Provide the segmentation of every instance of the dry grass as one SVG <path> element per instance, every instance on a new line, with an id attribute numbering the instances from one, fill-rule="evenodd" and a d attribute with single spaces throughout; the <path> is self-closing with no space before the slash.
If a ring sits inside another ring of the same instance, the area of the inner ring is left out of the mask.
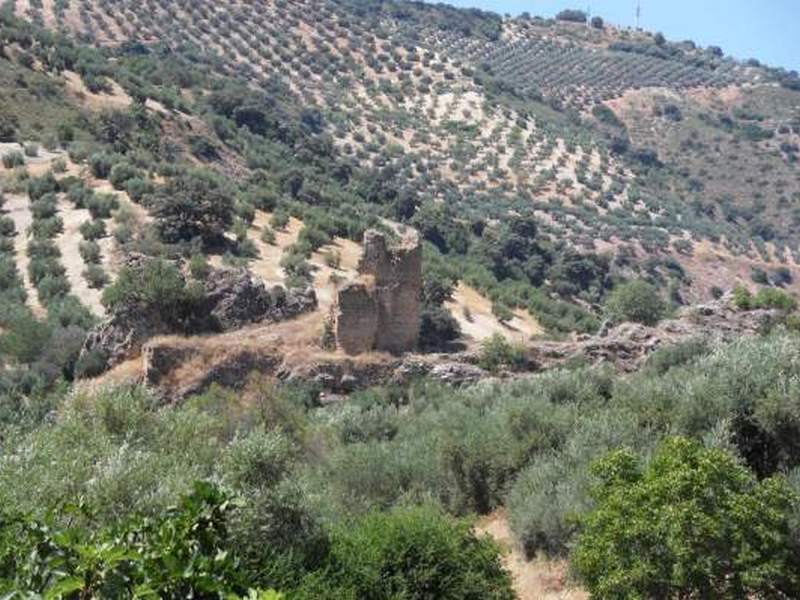
<path id="1" fill-rule="evenodd" d="M 275 244 L 267 244 L 260 238 L 265 228 L 270 228 L 269 224 L 272 214 L 257 210 L 254 221 L 248 233 L 250 238 L 255 244 L 259 253 L 259 257 L 252 261 L 249 268 L 257 276 L 269 283 L 282 283 L 285 278 L 285 273 L 280 266 L 280 261 L 285 249 L 296 243 L 299 233 L 304 224 L 295 218 L 291 218 L 284 230 L 275 230 Z"/>
<path id="2" fill-rule="evenodd" d="M 506 324 L 500 323 L 492 313 L 492 304 L 490 300 L 482 295 L 475 289 L 463 283 L 459 283 L 453 295 L 453 299 L 445 304 L 461 326 L 463 333 L 475 342 L 479 342 L 495 334 L 500 334 L 512 341 L 523 343 L 527 342 L 532 337 L 543 333 L 543 329 L 536 319 L 526 311 L 520 309 L 514 310 L 514 318 Z"/>
<path id="3" fill-rule="evenodd" d="M 132 99 L 119 84 L 112 80 L 109 80 L 112 88 L 112 92 L 108 94 L 96 94 L 90 91 L 85 85 L 79 74 L 71 71 L 64 71 L 63 74 L 68 92 L 75 98 L 82 102 L 86 106 L 95 110 L 110 109 L 126 109 L 131 105 Z"/>
<path id="4" fill-rule="evenodd" d="M 566 561 L 553 561 L 542 558 L 531 561 L 527 561 L 519 550 L 510 530 L 505 512 L 500 510 L 478 521 L 475 531 L 480 535 L 490 535 L 504 550 L 503 564 L 513 577 L 513 586 L 520 600 L 588 600 L 588 594 L 582 589 L 569 585 Z"/>

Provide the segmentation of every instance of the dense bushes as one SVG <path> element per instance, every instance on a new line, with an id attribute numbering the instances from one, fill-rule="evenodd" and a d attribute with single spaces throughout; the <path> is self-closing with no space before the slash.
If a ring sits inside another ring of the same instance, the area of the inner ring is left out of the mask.
<path id="1" fill-rule="evenodd" d="M 790 295 L 782 290 L 774 288 L 762 288 L 754 295 L 746 288 L 742 286 L 737 286 L 733 292 L 733 301 L 736 307 L 742 310 L 767 309 L 776 309 L 788 312 L 792 311 L 796 308 L 797 304 L 796 300 Z"/>
<path id="2" fill-rule="evenodd" d="M 30 516 L 6 513 L 0 521 L 0 592 L 40 594 L 49 597 L 79 598 L 89 594 L 98 597 L 136 597 L 145 590 L 156 597 L 195 597 L 256 598 L 260 600 L 281 600 L 284 596 L 274 591 L 255 592 L 252 586 L 268 572 L 283 569 L 280 557 L 254 565 L 242 559 L 247 548 L 240 546 L 231 525 L 242 505 L 209 483 L 196 481 L 193 492 L 183 498 L 178 505 L 158 513 L 154 518 L 133 517 L 114 527 L 97 527 L 89 520 L 92 506 L 82 505 L 65 509 L 73 518 L 62 524 L 63 514 L 49 513 L 42 521 Z M 455 522 L 433 508 L 417 508 L 372 515 L 331 532 L 331 547 L 319 569 L 300 576 L 291 597 L 312 599 L 401 598 L 482 599 L 513 600 L 509 575 L 502 569 L 498 548 L 487 538 L 477 539 L 467 522 Z"/>
<path id="3" fill-rule="evenodd" d="M 615 451 L 595 464 L 592 471 L 595 480 L 592 495 L 597 505 L 586 517 L 573 557 L 574 565 L 593 596 L 606 598 L 705 597 L 797 597 L 800 591 L 800 549 L 793 543 L 790 532 L 792 508 L 800 499 L 781 477 L 759 481 L 724 450 L 703 448 L 701 444 L 682 438 L 672 438 L 663 442 L 652 461 L 642 470 L 636 455 L 626 450 Z"/>
<path id="4" fill-rule="evenodd" d="M 163 593 L 171 589 L 183 597 L 205 584 L 214 590 L 242 593 L 249 587 L 276 587 L 309 598 L 361 598 L 367 591 L 375 597 L 420 597 L 426 588 L 441 590 L 439 597 L 510 598 L 508 576 L 501 570 L 497 549 L 489 542 L 476 540 L 468 523 L 454 522 L 434 508 L 408 509 L 346 521 L 326 531 L 307 507 L 310 494 L 297 488 L 297 474 L 305 458 L 294 434 L 306 435 L 289 427 L 292 413 L 297 416 L 302 393 L 264 388 L 257 409 L 243 415 L 235 397 L 214 391 L 179 408 L 159 408 L 155 399 L 139 388 L 117 388 L 90 398 L 79 394 L 59 418 L 27 436 L 31 452 L 0 457 L 3 505 L 8 516 L 25 507 L 35 507 L 37 514 L 3 522 L 0 544 L 4 561 L 0 576 L 10 577 L 18 588 L 40 591 L 62 580 L 116 590 L 144 582 Z M 62 569 L 46 582 L 24 580 L 29 565 L 46 572 L 55 566 L 53 555 L 26 552 L 34 542 L 58 552 Z M 205 484 L 197 488 L 193 481 L 211 476 L 233 488 L 238 497 L 232 500 Z M 80 495 L 86 507 L 84 513 L 63 512 L 62 505 Z M 103 547 L 110 551 L 91 561 L 77 549 Z M 44 519 L 51 534 L 39 537 L 43 531 L 34 524 Z M 194 487 L 194 493 L 180 502 L 176 510 L 168 507 Z M 5 486 L 25 478 L 33 488 Z M 168 565 L 182 565 L 176 577 Z"/>
<path id="5" fill-rule="evenodd" d="M 434 508 L 399 509 L 387 514 L 375 513 L 366 517 L 352 527 L 343 527 L 335 534 L 330 558 L 331 568 L 329 577 L 338 584 L 336 589 L 317 595 L 316 582 L 309 586 L 313 592 L 305 591 L 305 597 L 346 598 L 373 598 L 377 600 L 426 597 L 447 600 L 512 600 L 515 596 L 511 589 L 509 576 L 501 566 L 497 547 L 488 538 L 476 539 L 467 522 L 452 522 Z"/>
<path id="6" fill-rule="evenodd" d="M 102 299 L 104 305 L 110 310 L 127 310 L 146 315 L 156 313 L 167 323 L 180 328 L 187 326 L 187 320 L 191 318 L 196 307 L 202 296 L 202 288 L 195 284 L 187 284 L 179 269 L 174 264 L 158 259 L 144 261 L 142 264 L 127 266 L 121 270 L 114 284 L 105 289 Z"/>
<path id="7" fill-rule="evenodd" d="M 208 171 L 194 171 L 172 179 L 158 189 L 148 202 L 157 221 L 159 232 L 164 241 L 171 243 L 187 242 L 199 237 L 204 244 L 219 244 L 223 235 L 233 224 L 234 209 L 233 196 L 225 187 L 218 177 Z"/>
<path id="8" fill-rule="evenodd" d="M 800 424 L 795 381 L 800 377 L 797 339 L 787 334 L 749 340 L 708 350 L 699 344 L 666 353 L 641 374 L 620 378 L 607 371 L 587 368 L 549 372 L 526 380 L 484 384 L 459 390 L 426 382 L 356 393 L 346 402 L 320 407 L 313 390 L 258 383 L 243 393 L 210 392 L 179 407 L 159 407 L 155 399 L 139 388 L 109 390 L 92 397 L 76 395 L 55 419 L 27 433 L 6 429 L 7 454 L 0 456 L 0 500 L 9 511 L 32 505 L 44 510 L 81 494 L 103 520 L 134 512 L 156 513 L 190 490 L 193 480 L 212 477 L 236 490 L 245 504 L 230 523 L 244 565 L 270 565 L 252 585 L 286 591 L 300 589 L 310 598 L 321 588 L 343 593 L 371 585 L 373 569 L 396 569 L 387 540 L 377 540 L 366 558 L 347 544 L 372 542 L 374 523 L 391 530 L 393 517 L 368 517 L 362 531 L 358 516 L 411 504 L 435 502 L 453 513 L 488 512 L 503 504 L 508 507 L 511 525 L 529 555 L 541 550 L 564 555 L 582 532 L 583 518 L 596 507 L 590 465 L 606 453 L 625 446 L 645 461 L 665 435 L 679 434 L 735 454 L 762 478 L 800 467 Z M 435 532 L 453 525 L 429 514 L 400 511 L 397 522 L 431 531 L 431 551 L 444 558 L 455 538 L 443 546 Z M 496 584 L 492 564 L 477 560 L 465 569 L 484 574 L 475 581 L 486 591 Z M 413 584 L 417 572 L 386 580 L 386 591 Z M 410 532 L 397 541 L 413 540 L 416 548 L 420 539 Z M 358 564 L 363 580 L 351 572 Z M 472 555 L 458 543 L 460 555 Z"/>
<path id="9" fill-rule="evenodd" d="M 155 520 L 133 519 L 115 528 L 93 530 L 81 525 L 60 526 L 55 514 L 48 515 L 42 523 L 27 516 L 5 515 L 0 526 L 0 592 L 39 594 L 49 597 L 78 598 L 87 596 L 115 598 L 133 597 L 145 590 L 157 597 L 238 597 L 248 593 L 247 577 L 238 566 L 236 554 L 231 550 L 225 524 L 234 506 L 226 496 L 208 484 L 198 482 L 193 493 L 182 500 L 179 506 L 160 515 Z M 79 524 L 92 507 L 82 506 L 66 509 L 74 513 Z M 273 594 L 256 597 L 279 600 L 280 596 Z"/>
<path id="10" fill-rule="evenodd" d="M 619 286 L 613 290 L 606 302 L 606 310 L 611 317 L 618 320 L 626 320 L 649 325 L 655 325 L 664 315 L 666 311 L 666 306 L 657 289 L 649 283 L 640 280 L 636 280 Z"/>

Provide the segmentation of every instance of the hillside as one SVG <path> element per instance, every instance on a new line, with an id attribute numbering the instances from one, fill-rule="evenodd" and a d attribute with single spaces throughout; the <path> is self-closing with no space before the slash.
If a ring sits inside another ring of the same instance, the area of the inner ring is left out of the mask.
<path id="1" fill-rule="evenodd" d="M 800 76 L 652 32 L 621 28 L 570 10 L 553 19 L 517 17 L 402 0 L 5 0 L 0 7 L 0 570 L 0 595 L 22 591 L 49 597 L 358 598 L 412 598 L 797 597 L 800 593 L 800 410 L 797 405 L 800 346 Z"/>
<path id="2" fill-rule="evenodd" d="M 123 78 L 104 67 L 79 65 L 86 73 L 61 76 L 69 96 L 97 111 L 129 107 L 125 94 L 143 94 L 147 108 L 182 133 L 185 155 L 239 176 L 271 164 L 267 156 L 232 140 L 231 124 L 263 137 L 269 125 L 258 112 L 210 93 L 221 83 L 200 65 L 250 86 L 252 104 L 264 93 L 301 109 L 296 118 L 344 164 L 333 181 L 349 178 L 341 170 L 361 169 L 369 175 L 353 189 L 377 214 L 415 224 L 439 252 L 459 261 L 481 244 L 471 234 L 508 219 L 509 214 L 535 216 L 541 237 L 584 254 L 611 257 L 584 281 L 554 282 L 569 266 L 536 269 L 521 281 L 538 286 L 546 280 L 561 298 L 600 302 L 611 278 L 643 276 L 687 302 L 708 298 L 713 288 L 730 289 L 739 281 L 792 285 L 797 268 L 796 205 L 800 192 L 797 152 L 800 103 L 792 76 L 751 61 L 743 64 L 687 42 L 673 43 L 643 32 L 526 17 L 504 20 L 492 14 L 418 5 L 303 2 L 249 3 L 63 2 L 15 3 L 16 14 L 100 48 L 105 60 L 127 65 L 132 74 Z M 293 174 L 278 178 L 293 200 L 307 206 L 330 206 L 343 216 L 352 200 L 328 188 L 328 182 Z M 492 279 L 507 279 L 503 269 L 466 269 L 466 282 L 506 305 L 530 306 L 525 297 L 498 293 Z M 183 62 L 203 72 L 175 72 Z M 97 88 L 87 95 L 86 78 Z"/>

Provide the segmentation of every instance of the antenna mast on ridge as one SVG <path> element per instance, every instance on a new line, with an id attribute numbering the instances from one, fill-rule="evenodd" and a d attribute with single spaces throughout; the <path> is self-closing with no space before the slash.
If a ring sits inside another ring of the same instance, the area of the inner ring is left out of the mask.
<path id="1" fill-rule="evenodd" d="M 636 11 L 636 30 L 640 29 L 641 6 L 641 0 L 637 0 Z"/>

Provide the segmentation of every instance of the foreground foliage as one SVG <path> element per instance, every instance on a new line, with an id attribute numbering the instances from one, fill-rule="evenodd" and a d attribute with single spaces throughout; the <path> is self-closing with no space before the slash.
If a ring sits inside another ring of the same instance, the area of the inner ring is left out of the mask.
<path id="1" fill-rule="evenodd" d="M 1 515 L 0 520 L 0 593 L 40 594 L 48 598 L 208 598 L 281 600 L 285 595 L 250 587 L 266 572 L 281 568 L 279 557 L 257 564 L 248 562 L 230 527 L 235 512 L 242 506 L 210 483 L 196 482 L 192 493 L 154 518 L 134 517 L 112 527 L 92 528 L 91 506 L 65 506 L 40 520 L 25 515 Z M 512 600 L 509 575 L 501 567 L 497 548 L 487 539 L 476 539 L 468 523 L 453 522 L 434 508 L 416 508 L 374 515 L 332 532 L 330 553 L 317 571 L 308 573 L 291 596 L 296 598 L 383 599 L 439 598 Z M 69 514 L 67 525 L 62 519 Z"/>
<path id="2" fill-rule="evenodd" d="M 142 519 L 159 524 L 200 479 L 216 482 L 236 500 L 226 517 L 223 550 L 231 550 L 240 579 L 227 580 L 240 595 L 250 589 L 273 589 L 307 598 L 358 598 L 378 573 L 402 573 L 386 580 L 385 597 L 414 598 L 421 587 L 441 586 L 444 577 L 458 593 L 503 597 L 506 589 L 491 550 L 466 534 L 468 528 L 454 518 L 507 507 L 511 527 L 529 556 L 542 552 L 566 557 L 586 530 L 587 518 L 600 504 L 590 466 L 609 452 L 624 448 L 644 466 L 665 438 L 680 435 L 713 450 L 708 462 L 722 475 L 737 465 L 743 495 L 760 485 L 752 482 L 786 474 L 788 485 L 800 492 L 800 340 L 793 334 L 778 332 L 725 345 L 697 340 L 656 352 L 641 373 L 621 377 L 608 370 L 577 365 L 514 381 L 490 382 L 458 389 L 426 381 L 356 393 L 346 401 L 322 406 L 318 387 L 255 379 L 241 393 L 215 389 L 177 406 L 164 406 L 142 387 L 109 388 L 90 394 L 58 392 L 27 397 L 20 406 L 14 388 L 2 387 L 4 411 L 0 413 L 0 504 L 7 516 L 24 515 L 26 523 L 46 523 L 49 531 L 85 527 L 78 540 L 107 540 L 104 532 L 121 531 Z M 800 545 L 800 504 L 777 488 L 762 500 L 786 499 L 779 512 L 754 516 L 751 526 L 773 513 L 775 544 Z M 658 506 L 693 502 L 692 488 L 675 488 L 675 496 L 666 496 Z M 763 552 L 750 563 L 768 571 L 791 574 Z M 707 565 L 724 559 L 732 544 L 704 547 Z M 405 570 L 402 555 L 431 567 L 427 574 Z M 91 508 L 76 520 L 63 507 L 66 502 Z M 677 533 L 693 522 L 676 518 Z M 8 530 L 7 543 L 26 538 Z M 366 544 L 363 555 L 352 547 Z M 471 559 L 453 562 L 454 555 Z"/>
<path id="3" fill-rule="evenodd" d="M 585 519 L 584 528 L 573 556 L 574 565 L 594 598 L 690 598 L 797 597 L 800 592 L 800 559 L 790 533 L 791 506 L 798 501 L 782 478 L 772 478 L 757 482 L 750 472 L 725 451 L 706 448 L 685 438 L 670 438 L 663 443 L 651 463 L 643 470 L 635 454 L 626 450 L 614 451 L 594 465 L 592 472 L 597 481 L 592 494 L 597 506 Z"/>
<path id="4" fill-rule="evenodd" d="M 227 497 L 209 484 L 197 483 L 193 493 L 155 519 L 132 519 L 113 528 L 95 530 L 79 525 L 59 525 L 64 514 L 50 513 L 42 522 L 20 515 L 4 515 L 0 521 L 0 591 L 42 594 L 49 598 L 186 598 L 235 597 L 248 592 L 245 575 L 235 554 L 230 551 L 226 522 L 233 506 Z M 88 505 L 61 507 L 79 523 L 91 517 Z M 264 593 L 256 597 L 266 600 L 278 600 L 280 595 Z"/>

